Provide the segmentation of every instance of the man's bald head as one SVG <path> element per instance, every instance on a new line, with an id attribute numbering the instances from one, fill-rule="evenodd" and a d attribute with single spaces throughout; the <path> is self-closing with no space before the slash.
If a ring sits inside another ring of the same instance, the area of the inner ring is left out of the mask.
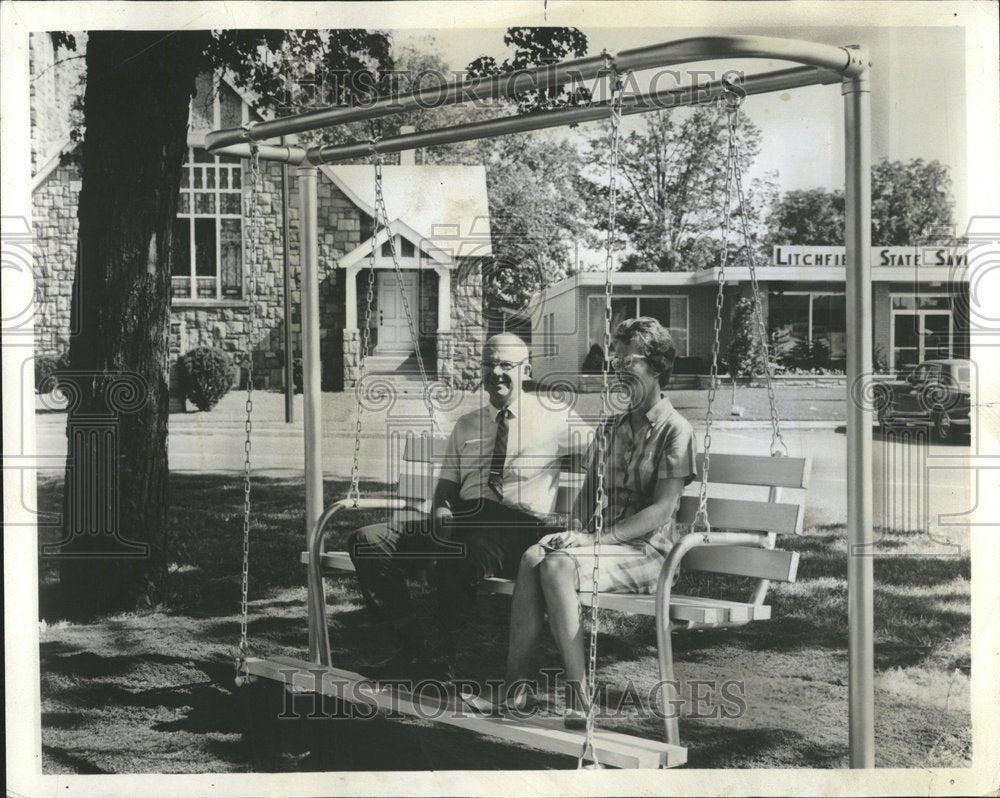
<path id="1" fill-rule="evenodd" d="M 482 358 L 483 385 L 490 397 L 490 401 L 496 408 L 505 407 L 516 401 L 520 394 L 523 381 L 530 377 L 529 352 L 528 347 L 520 337 L 511 333 L 502 333 L 489 338 L 484 346 Z"/>
<path id="2" fill-rule="evenodd" d="M 484 348 L 484 361 L 488 353 L 497 359 L 518 362 L 527 361 L 530 355 L 527 345 L 520 337 L 512 333 L 505 332 L 493 336 L 486 341 Z"/>

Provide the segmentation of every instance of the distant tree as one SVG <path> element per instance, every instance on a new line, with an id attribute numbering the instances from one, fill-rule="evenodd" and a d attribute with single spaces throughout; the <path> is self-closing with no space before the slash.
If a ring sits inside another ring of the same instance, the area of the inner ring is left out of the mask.
<path id="1" fill-rule="evenodd" d="M 721 255 L 728 139 L 725 115 L 715 107 L 701 106 L 691 109 L 652 112 L 644 115 L 644 129 L 623 136 L 619 156 L 620 188 L 617 205 L 617 227 L 632 251 L 621 261 L 624 271 L 689 271 L 717 264 Z M 753 207 L 769 194 L 768 186 L 759 184 L 746 194 L 748 208 L 739 208 L 735 198 L 731 207 L 733 225 L 730 242 L 738 245 L 740 238 L 736 225 L 740 211 L 747 213 L 752 228 L 757 229 L 762 213 Z M 751 120 L 744 118 L 740 132 L 740 167 L 745 174 L 760 149 L 760 131 Z M 591 189 L 592 203 L 597 210 L 606 206 L 607 184 L 595 181 Z M 595 143 L 588 159 L 594 168 L 606 165 L 605 147 Z"/>
<path id="2" fill-rule="evenodd" d="M 487 182 L 492 230 L 493 261 L 484 266 L 484 293 L 488 307 L 511 306 L 521 308 L 533 292 L 566 276 L 573 259 L 572 242 L 581 241 L 591 246 L 597 243 L 582 186 L 583 161 L 580 152 L 571 141 L 525 138 L 500 145 L 487 167 Z"/>
<path id="3" fill-rule="evenodd" d="M 563 278 L 572 264 L 572 242 L 596 243 L 583 174 L 585 163 L 578 147 L 569 141 L 519 133 L 464 145 L 465 157 L 480 157 L 486 166 L 492 233 L 493 258 L 482 266 L 486 308 L 521 307 L 541 286 Z M 468 66 L 469 74 L 483 76 L 524 69 L 586 55 L 587 37 L 575 28 L 518 28 L 508 28 L 502 42 L 514 50 L 513 55 L 499 62 L 492 56 L 479 57 Z M 590 97 L 586 92 L 569 92 L 564 86 L 524 93 L 495 105 L 502 115 L 538 111 L 584 101 Z"/>
<path id="4" fill-rule="evenodd" d="M 908 246 L 952 226 L 954 202 L 951 193 L 951 179 L 948 169 L 937 161 L 926 162 L 918 158 L 908 162 L 881 160 L 872 167 L 872 245 L 877 246 Z M 810 245 L 844 245 L 845 193 L 817 188 L 787 192 L 775 205 L 767 224 L 767 244 Z"/>
<path id="5" fill-rule="evenodd" d="M 933 233 L 952 226 L 954 202 L 951 193 L 952 182 L 947 168 L 936 160 L 928 162 L 918 158 L 908 162 L 881 160 L 872 168 L 872 241 L 874 246 L 904 246 L 913 244 Z"/>
<path id="6" fill-rule="evenodd" d="M 832 246 L 844 244 L 844 195 L 842 191 L 829 191 L 817 189 L 797 190 L 786 192 L 773 209 L 769 223 L 768 240 L 774 244 L 808 244 Z"/>

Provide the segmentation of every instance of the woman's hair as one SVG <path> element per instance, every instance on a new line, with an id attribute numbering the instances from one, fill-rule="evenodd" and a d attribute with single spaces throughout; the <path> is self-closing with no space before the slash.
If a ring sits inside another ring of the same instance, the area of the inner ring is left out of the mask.
<path id="1" fill-rule="evenodd" d="M 635 344 L 639 354 L 645 358 L 652 371 L 657 374 L 660 386 L 665 387 L 670 379 L 676 355 L 675 345 L 670 334 L 656 319 L 649 317 L 639 317 L 622 321 L 615 330 L 614 340 L 626 344 Z"/>

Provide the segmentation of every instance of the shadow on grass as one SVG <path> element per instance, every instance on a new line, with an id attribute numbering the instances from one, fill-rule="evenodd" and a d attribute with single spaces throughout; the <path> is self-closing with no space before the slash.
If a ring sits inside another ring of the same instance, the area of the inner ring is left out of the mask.
<path id="1" fill-rule="evenodd" d="M 847 740 L 840 746 L 833 747 L 814 744 L 802 735 L 788 729 L 772 728 L 739 729 L 719 724 L 706 724 L 693 721 L 686 724 L 686 733 L 691 749 L 688 766 L 696 768 L 758 768 L 765 759 L 770 767 L 799 767 L 834 768 L 842 766 L 848 752 Z"/>
<path id="2" fill-rule="evenodd" d="M 235 767 L 243 767 L 249 756 L 240 743 L 216 739 L 212 735 L 248 732 L 256 770 L 383 770 L 551 768 L 572 767 L 572 760 L 475 738 L 452 729 L 420 722 L 283 720 L 266 713 L 282 695 L 261 698 L 261 690 L 231 690 L 232 663 L 172 655 L 194 641 L 226 643 L 238 640 L 239 578 L 242 547 L 242 483 L 237 476 L 173 474 L 171 478 L 170 532 L 173 569 L 168 578 L 168 600 L 160 612 L 177 617 L 189 640 L 162 638 L 158 653 L 123 619 L 98 620 L 110 650 L 139 653 L 104 656 L 56 641 L 42 643 L 43 699 L 55 692 L 58 702 L 43 713 L 44 728 L 86 735 L 106 707 L 165 708 L 148 727 L 156 733 L 200 735 L 199 747 Z M 679 662 L 711 663 L 722 645 L 736 652 L 790 652 L 819 648 L 846 657 L 846 554 L 843 527 L 830 526 L 781 541 L 783 547 L 801 552 L 798 583 L 770 591 L 773 620 L 736 629 L 674 635 L 674 651 Z M 256 650 L 293 650 L 300 654 L 306 648 L 305 569 L 298 559 L 304 545 L 304 488 L 298 479 L 255 479 L 250 571 L 251 634 Z M 930 656 L 935 646 L 969 632 L 968 595 L 945 586 L 971 578 L 969 558 L 875 557 L 876 668 L 881 669 L 919 664 Z M 692 766 L 839 766 L 845 753 L 815 745 L 796 732 L 762 727 L 735 729 L 684 721 L 685 742 L 692 745 Z M 331 640 L 336 662 L 354 671 L 384 652 L 385 642 L 371 632 L 353 575 L 347 574 L 328 577 Z M 480 680 L 503 677 L 511 603 L 505 596 L 480 596 L 459 653 L 459 671 Z M 655 630 L 652 618 L 604 612 L 601 619 L 600 666 L 607 669 L 655 656 Z M 683 592 L 719 591 L 745 601 L 753 582 L 699 574 L 684 574 Z M 347 513 L 335 518 L 328 548 L 344 548 L 347 535 L 360 525 L 377 521 L 381 513 Z M 92 762 L 50 745 L 46 755 L 55 766 L 96 774 L 105 761 Z M 412 583 L 418 615 L 433 629 L 434 596 L 425 583 Z M 49 606 L 58 584 L 53 561 L 41 558 L 41 606 Z M 172 669 L 203 671 L 206 681 L 177 685 L 149 683 Z M 59 508 L 61 482 L 49 479 L 39 486 L 39 511 Z M 549 635 L 545 633 L 537 658 L 539 667 L 556 667 L 560 662 Z M 326 502 L 342 497 L 348 485 L 341 480 L 325 483 Z M 362 493 L 379 495 L 385 486 L 367 482 Z M 654 724 L 637 731 L 659 740 L 660 728 Z M 888 535 L 886 548 L 899 544 L 900 535 Z"/>

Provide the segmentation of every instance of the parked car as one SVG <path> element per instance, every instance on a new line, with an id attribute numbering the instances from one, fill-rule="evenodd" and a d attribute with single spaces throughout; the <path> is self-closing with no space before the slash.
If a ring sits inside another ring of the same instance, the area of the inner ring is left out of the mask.
<path id="1" fill-rule="evenodd" d="M 932 426 L 938 441 L 951 441 L 970 432 L 970 390 L 971 362 L 964 359 L 935 359 L 922 362 L 903 378 L 877 383 L 875 387 L 875 406 L 879 423 L 883 430 L 900 425 L 916 424 Z"/>

